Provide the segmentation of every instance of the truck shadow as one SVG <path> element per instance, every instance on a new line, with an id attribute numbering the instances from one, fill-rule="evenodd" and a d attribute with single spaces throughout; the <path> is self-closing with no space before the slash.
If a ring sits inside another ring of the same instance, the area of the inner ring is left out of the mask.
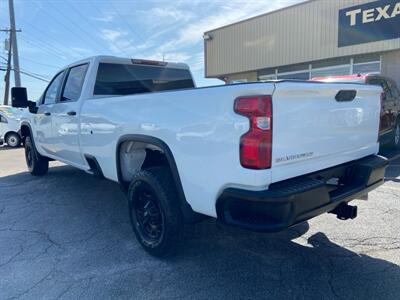
<path id="1" fill-rule="evenodd" d="M 208 220 L 192 226 L 186 231 L 187 241 L 179 256 L 166 260 L 159 260 L 151 257 L 144 252 L 136 241 L 129 225 L 126 199 L 117 185 L 106 180 L 101 180 L 67 166 L 51 168 L 46 177 L 33 177 L 25 172 L 0 178 L 0 276 L 6 276 L 7 284 L 0 283 L 0 298 L 14 297 L 27 290 L 26 298 L 35 298 L 35 294 L 47 299 L 69 288 L 63 297 L 68 298 L 79 295 L 84 298 L 192 298 L 196 299 L 243 298 L 310 298 L 315 299 L 344 298 L 397 299 L 400 282 L 400 266 L 388 261 L 350 250 L 349 248 L 366 249 L 372 254 L 381 253 L 384 257 L 400 249 L 400 237 L 387 237 L 391 242 L 387 244 L 377 237 L 356 238 L 341 240 L 341 235 L 334 231 L 328 233 L 341 243 L 334 243 L 322 231 L 309 235 L 309 225 L 304 223 L 283 232 L 274 234 L 260 234 L 218 225 L 214 220 Z"/>

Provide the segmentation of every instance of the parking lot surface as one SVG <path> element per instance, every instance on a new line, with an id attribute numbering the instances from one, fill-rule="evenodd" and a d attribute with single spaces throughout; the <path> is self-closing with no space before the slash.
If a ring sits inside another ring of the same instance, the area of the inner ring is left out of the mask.
<path id="1" fill-rule="evenodd" d="M 27 173 L 22 149 L 12 150 L 0 147 L 0 299 L 69 299 L 74 298 L 97 299 L 105 298 L 140 299 L 171 298 L 184 299 L 294 298 L 301 299 L 399 299 L 400 292 L 400 159 L 393 159 L 387 173 L 387 183 L 369 195 L 369 201 L 353 201 L 359 208 L 359 216 L 353 221 L 338 221 L 334 215 L 326 214 L 284 232 L 273 234 L 255 233 L 221 226 L 210 220 L 195 225 L 186 231 L 187 239 L 186 244 L 179 256 L 168 260 L 155 259 L 146 254 L 136 241 L 130 227 L 127 210 L 127 202 L 117 184 L 96 178 L 83 172 L 53 161 L 47 176 L 34 177 Z"/>

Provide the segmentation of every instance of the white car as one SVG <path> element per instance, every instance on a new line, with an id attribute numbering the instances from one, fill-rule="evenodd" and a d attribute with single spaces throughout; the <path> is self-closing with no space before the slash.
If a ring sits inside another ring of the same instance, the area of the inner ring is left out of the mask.
<path id="1" fill-rule="evenodd" d="M 367 85 L 289 81 L 259 82 L 200 88 L 195 87 L 189 68 L 184 64 L 97 56 L 71 64 L 56 74 L 37 104 L 27 101 L 26 90 L 20 88 L 13 91 L 13 105 L 23 107 L 30 106 L 31 115 L 22 121 L 21 133 L 25 141 L 26 158 L 29 171 L 34 175 L 47 174 L 49 160 L 58 160 L 92 174 L 98 175 L 119 183 L 127 192 L 132 227 L 139 241 L 146 251 L 155 256 L 166 256 L 176 249 L 182 237 L 184 225 L 205 216 L 216 218 L 221 222 L 253 230 L 266 231 L 282 230 L 326 212 L 334 213 L 342 220 L 356 218 L 358 208 L 347 203 L 363 196 L 383 183 L 387 160 L 377 155 L 381 88 Z"/>
<path id="2" fill-rule="evenodd" d="M 13 148 L 21 146 L 21 141 L 20 130 L 21 126 L 20 124 L 22 111 L 18 109 L 8 106 L 0 106 L 0 145 L 4 143 Z"/>

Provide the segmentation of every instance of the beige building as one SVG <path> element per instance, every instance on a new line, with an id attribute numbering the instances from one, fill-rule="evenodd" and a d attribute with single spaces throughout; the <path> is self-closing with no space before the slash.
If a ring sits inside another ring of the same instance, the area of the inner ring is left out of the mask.
<path id="1" fill-rule="evenodd" d="M 400 0 L 382 0 L 378 1 L 362 0 L 312 0 L 209 31 L 204 33 L 205 65 L 205 75 L 209 78 L 219 78 L 229 82 L 277 79 L 308 79 L 319 76 L 356 74 L 361 73 L 379 73 L 394 78 L 400 86 Z"/>

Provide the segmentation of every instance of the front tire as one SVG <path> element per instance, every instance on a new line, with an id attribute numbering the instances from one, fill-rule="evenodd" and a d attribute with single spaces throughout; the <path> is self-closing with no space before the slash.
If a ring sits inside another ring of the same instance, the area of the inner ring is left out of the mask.
<path id="1" fill-rule="evenodd" d="M 169 170 L 163 167 L 158 167 L 140 171 L 135 174 L 130 184 L 128 192 L 130 221 L 137 239 L 145 250 L 150 254 L 157 257 L 166 257 L 175 254 L 183 240 L 183 228 L 184 224 L 182 212 L 181 213 L 178 197 Z"/>
<path id="2" fill-rule="evenodd" d="M 20 146 L 21 144 L 21 139 L 19 134 L 14 132 L 10 132 L 12 133 L 8 133 L 5 139 L 5 141 L 9 147 L 14 148 L 16 148 Z"/>
<path id="3" fill-rule="evenodd" d="M 47 158 L 40 155 L 37 151 L 34 145 L 30 136 L 28 136 L 25 140 L 25 156 L 28 169 L 31 174 L 35 176 L 40 176 L 44 175 L 48 172 L 48 168 L 49 162 Z"/>

